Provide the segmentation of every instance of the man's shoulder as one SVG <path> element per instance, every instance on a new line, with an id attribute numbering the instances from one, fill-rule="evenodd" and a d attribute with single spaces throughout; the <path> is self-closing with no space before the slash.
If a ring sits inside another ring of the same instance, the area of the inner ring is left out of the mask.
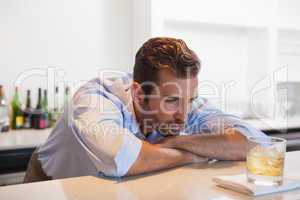
<path id="1" fill-rule="evenodd" d="M 122 76 L 102 76 L 96 77 L 86 82 L 81 86 L 79 88 L 76 92 L 74 96 L 79 96 L 89 94 L 97 94 L 101 96 L 109 97 L 109 94 L 114 94 L 123 91 L 119 91 L 117 90 L 121 88 L 124 89 L 128 89 L 130 86 L 132 82 L 132 74 L 127 73 L 129 74 L 125 74 Z"/>
<path id="2" fill-rule="evenodd" d="M 114 78 L 108 77 L 106 79 L 97 77 L 88 81 L 77 90 L 73 97 L 73 104 L 77 105 L 83 103 L 89 103 L 89 108 L 92 104 L 93 106 L 101 107 L 101 111 L 112 111 L 110 110 L 121 112 L 125 108 L 130 107 L 131 100 L 130 87 L 132 80 L 132 74 L 126 74 L 126 75 L 119 77 Z"/>

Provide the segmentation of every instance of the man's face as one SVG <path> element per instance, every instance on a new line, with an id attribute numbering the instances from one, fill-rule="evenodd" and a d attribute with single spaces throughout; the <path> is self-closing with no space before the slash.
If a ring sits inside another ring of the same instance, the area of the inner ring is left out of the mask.
<path id="1" fill-rule="evenodd" d="M 178 78 L 170 69 L 164 69 L 159 72 L 159 83 L 155 84 L 153 89 L 151 95 L 148 96 L 148 101 L 144 102 L 143 108 L 144 124 L 144 130 L 151 130 L 156 129 L 160 131 L 163 135 L 177 135 L 184 128 L 184 124 L 187 118 L 187 115 L 190 111 L 192 102 L 197 98 L 197 87 L 198 81 L 197 76 L 188 78 Z"/>

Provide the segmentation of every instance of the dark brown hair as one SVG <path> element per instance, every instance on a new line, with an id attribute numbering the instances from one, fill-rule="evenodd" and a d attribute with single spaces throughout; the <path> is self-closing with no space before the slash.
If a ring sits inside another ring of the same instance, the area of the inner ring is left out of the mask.
<path id="1" fill-rule="evenodd" d="M 183 78 L 187 78 L 190 76 L 196 76 L 200 69 L 200 61 L 196 54 L 191 50 L 187 46 L 183 40 L 179 39 L 164 37 L 158 37 L 150 39 L 144 43 L 142 47 L 138 51 L 135 58 L 135 61 L 133 77 L 135 81 L 141 84 L 145 94 L 150 94 L 153 88 L 150 84 L 143 84 L 144 82 L 153 83 L 158 83 L 158 73 L 160 69 L 166 68 L 172 70 L 178 77 Z"/>

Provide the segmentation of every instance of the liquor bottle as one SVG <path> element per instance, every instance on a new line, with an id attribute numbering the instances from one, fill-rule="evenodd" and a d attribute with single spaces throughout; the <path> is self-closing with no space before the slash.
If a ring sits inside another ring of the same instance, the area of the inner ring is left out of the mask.
<path id="1" fill-rule="evenodd" d="M 51 126 L 53 126 L 55 124 L 59 117 L 60 116 L 58 98 L 59 100 L 59 90 L 58 86 L 55 87 L 54 100 L 54 106 L 52 111 L 51 122 Z"/>
<path id="2" fill-rule="evenodd" d="M 16 86 L 15 90 L 15 94 L 12 101 L 11 106 L 12 104 L 12 129 L 18 129 L 23 128 L 24 123 L 24 119 L 23 112 L 21 108 L 21 104 L 19 100 L 18 86 L 17 88 Z"/>
<path id="3" fill-rule="evenodd" d="M 36 108 L 32 114 L 32 127 L 36 129 L 42 129 L 46 128 L 46 122 L 48 119 L 47 114 L 44 113 L 47 113 L 43 110 L 42 101 L 42 90 L 40 87 L 38 90 L 38 100 Z"/>
<path id="4" fill-rule="evenodd" d="M 24 112 L 24 128 L 31 128 L 32 124 L 32 110 L 31 103 L 30 90 L 27 90 L 26 105 Z"/>
<path id="5" fill-rule="evenodd" d="M 70 97 L 70 90 L 68 86 L 66 86 L 65 90 L 64 103 L 67 104 L 69 103 Z"/>
<path id="6" fill-rule="evenodd" d="M 46 119 L 45 117 L 46 121 L 46 127 L 50 127 L 51 123 L 50 124 L 51 118 L 51 114 L 48 109 L 48 100 L 47 91 L 45 88 L 44 92 L 44 96 L 42 102 L 43 112 L 44 110 L 46 117 L 45 115 Z"/>
<path id="7" fill-rule="evenodd" d="M 66 119 L 70 119 L 68 118 L 69 116 L 69 109 L 70 111 L 69 105 L 70 107 L 69 103 L 70 99 L 70 93 L 69 95 L 70 90 L 68 86 L 67 85 L 65 89 L 64 100 L 64 113 L 66 116 L 65 120 Z"/>
<path id="8" fill-rule="evenodd" d="M 2 85 L 0 85 L 0 125 L 0 132 L 5 132 L 9 130 L 9 122 L 8 107 L 7 100 L 4 93 L 4 89 Z"/>

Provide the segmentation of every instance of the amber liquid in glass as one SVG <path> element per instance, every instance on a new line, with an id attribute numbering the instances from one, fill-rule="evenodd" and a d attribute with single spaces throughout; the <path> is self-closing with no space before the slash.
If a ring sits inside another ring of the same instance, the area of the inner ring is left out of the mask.
<path id="1" fill-rule="evenodd" d="M 271 149 L 265 148 L 258 146 L 255 147 L 248 152 L 247 159 L 247 165 L 248 181 L 256 184 L 269 185 L 281 185 L 282 183 L 284 167 L 284 153 L 280 152 L 275 149 Z"/>

